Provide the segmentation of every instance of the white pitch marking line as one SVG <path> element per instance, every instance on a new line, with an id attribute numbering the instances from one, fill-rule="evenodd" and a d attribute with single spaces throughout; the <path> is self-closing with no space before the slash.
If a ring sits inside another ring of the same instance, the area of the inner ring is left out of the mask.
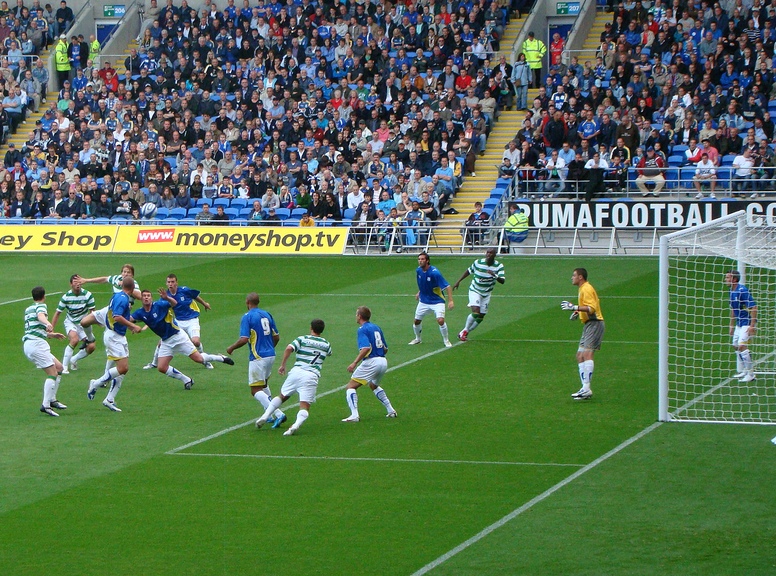
<path id="1" fill-rule="evenodd" d="M 167 455 L 172 455 L 192 447 L 203 443 L 244 427 L 254 424 L 256 419 L 255 418 L 250 420 L 230 427 L 200 439 L 186 444 L 166 452 Z M 448 350 L 448 348 L 440 348 L 387 369 L 386 373 L 405 367 L 444 351 Z M 339 392 L 345 389 L 347 385 L 344 385 L 317 395 L 317 399 Z M 287 408 L 293 408 L 299 406 L 298 402 L 287 406 Z M 453 346 L 457 346 L 462 343 L 457 341 Z"/>
<path id="2" fill-rule="evenodd" d="M 434 459 L 409 459 L 391 458 L 357 457 L 313 456 L 269 455 L 245 454 L 201 453 L 179 452 L 174 454 L 180 456 L 226 458 L 278 459 L 303 460 L 344 461 L 369 462 L 402 463 L 452 464 L 457 465 L 488 465 L 511 466 L 554 467 L 571 467 L 582 468 L 584 464 L 564 463 L 545 463 L 523 462 L 493 461 L 477 461 Z"/>
<path id="3" fill-rule="evenodd" d="M 582 468 L 536 497 L 489 526 L 459 545 L 431 562 L 412 574 L 411 576 L 420 576 L 424 575 L 464 550 L 486 537 L 493 532 L 549 497 L 559 490 L 591 470 L 659 427 L 663 422 L 656 422 Z"/>
<path id="4" fill-rule="evenodd" d="M 21 302 L 28 300 L 32 300 L 32 298 L 30 297 L 24 297 L 26 298 L 21 298 L 13 300 L 2 302 L 0 302 L 0 306 L 16 303 Z M 47 292 L 46 296 L 51 295 L 59 295 L 64 293 L 60 291 L 58 292 Z"/>
<path id="5" fill-rule="evenodd" d="M 316 296 L 331 297 L 351 296 L 356 297 L 397 298 L 415 297 L 416 293 L 407 294 L 397 293 L 380 294 L 376 293 L 354 293 L 340 292 L 338 293 L 332 293 L 316 294 Z M 492 294 L 490 298 L 501 299 L 535 299 L 540 298 L 558 299 L 569 298 L 568 294 L 557 295 L 535 294 L 512 295 L 508 294 L 504 295 Z M 658 300 L 657 296 L 620 296 L 606 295 L 607 300 L 614 299 L 641 300 Z M 262 292 L 259 296 L 278 297 L 282 296 L 299 297 L 307 297 L 312 296 L 308 293 L 266 293 Z M 227 296 L 234 296 L 245 295 L 241 292 L 207 292 L 208 295 Z"/>
<path id="6" fill-rule="evenodd" d="M 571 339 L 567 340 L 561 339 L 516 339 L 480 338 L 479 340 L 475 340 L 475 342 L 495 342 L 518 343 L 522 342 L 541 343 L 549 344 L 560 343 L 566 344 L 571 343 L 578 343 L 580 339 Z M 628 341 L 606 340 L 607 344 L 634 345 L 658 345 L 658 341 Z"/>

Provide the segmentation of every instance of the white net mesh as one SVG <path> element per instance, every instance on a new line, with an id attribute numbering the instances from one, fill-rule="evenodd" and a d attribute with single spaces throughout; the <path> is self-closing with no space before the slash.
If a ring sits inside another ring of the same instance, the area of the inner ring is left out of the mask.
<path id="1" fill-rule="evenodd" d="M 671 420 L 705 421 L 776 424 L 776 228 L 767 226 L 746 226 L 738 228 L 738 218 L 729 217 L 719 220 L 717 225 L 695 232 L 689 230 L 684 233 L 669 236 L 668 269 L 668 412 Z M 757 305 L 757 331 L 748 343 L 756 377 L 754 381 L 743 383 L 736 378 L 736 356 L 729 331 L 730 320 L 729 289 L 723 281 L 727 271 L 743 268 L 742 283 L 748 287 Z"/>

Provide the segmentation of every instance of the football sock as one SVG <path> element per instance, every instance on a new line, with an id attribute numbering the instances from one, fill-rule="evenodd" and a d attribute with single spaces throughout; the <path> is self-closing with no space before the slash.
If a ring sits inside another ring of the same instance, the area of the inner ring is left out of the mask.
<path id="1" fill-rule="evenodd" d="M 260 403 L 265 410 L 269 407 L 270 403 L 270 399 L 264 390 L 259 390 L 254 394 L 254 398 Z"/>
<path id="2" fill-rule="evenodd" d="M 385 392 L 382 388 L 378 386 L 373 392 L 379 401 L 386 407 L 387 413 L 390 413 L 395 411 L 392 406 L 390 401 L 387 396 Z"/>
<path id="3" fill-rule="evenodd" d="M 736 356 L 737 372 L 740 373 L 744 372 L 744 365 L 743 360 L 741 354 L 741 352 L 737 351 Z"/>
<path id="4" fill-rule="evenodd" d="M 58 391 L 61 381 L 61 374 L 55 378 L 53 387 L 52 392 L 53 394 L 51 400 L 56 400 Z"/>
<path id="5" fill-rule="evenodd" d="M 196 346 L 197 350 L 201 353 L 205 352 L 203 346 L 200 341 L 200 344 Z"/>
<path id="6" fill-rule="evenodd" d="M 177 379 L 185 383 L 190 381 L 192 379 L 178 370 L 171 366 L 169 366 L 165 374 L 167 376 L 172 378 Z"/>
<path id="7" fill-rule="evenodd" d="M 86 336 L 86 341 L 90 343 L 95 341 L 95 336 L 94 338 L 92 326 L 88 326 L 83 328 L 84 332 Z"/>
<path id="8" fill-rule="evenodd" d="M 350 408 L 352 417 L 359 417 L 358 406 L 358 398 L 356 389 L 348 388 L 346 391 L 346 398 L 349 409 Z"/>
<path id="9" fill-rule="evenodd" d="M 468 332 L 472 330 L 476 323 L 472 314 L 468 314 L 464 328 L 464 330 Z"/>
<path id="10" fill-rule="evenodd" d="M 297 430 L 305 421 L 309 415 L 308 410 L 300 409 L 297 415 L 296 420 L 292 427 Z"/>
<path id="11" fill-rule="evenodd" d="M 445 341 L 449 340 L 449 335 L 448 328 L 446 323 L 445 323 L 440 326 L 440 331 L 443 337 L 444 342 Z"/>
<path id="12" fill-rule="evenodd" d="M 117 368 L 114 366 L 107 369 L 105 373 L 99 379 L 100 382 L 108 382 L 109 380 L 118 378 L 120 374 Z"/>
<path id="13" fill-rule="evenodd" d="M 84 358 L 89 354 L 86 348 L 83 349 L 79 350 L 79 352 L 73 356 L 70 360 L 71 363 L 75 363 Z"/>
<path id="14" fill-rule="evenodd" d="M 106 401 L 110 402 L 114 402 L 117 394 L 120 389 L 124 379 L 124 375 L 119 375 L 112 380 L 110 388 L 108 393 L 106 397 Z"/>
<path id="15" fill-rule="evenodd" d="M 421 339 L 422 325 L 420 324 L 413 324 L 413 329 L 415 336 L 416 339 Z"/>
<path id="16" fill-rule="evenodd" d="M 587 375 L 585 369 L 585 362 L 583 361 L 578 363 L 578 368 L 582 389 L 586 389 L 587 387 L 586 377 Z"/>
<path id="17" fill-rule="evenodd" d="M 751 356 L 749 349 L 746 349 L 738 353 L 740 357 L 743 365 L 743 370 L 747 372 L 751 372 L 753 367 L 752 363 Z"/>
<path id="18" fill-rule="evenodd" d="M 587 360 L 583 362 L 584 366 L 584 370 L 586 374 L 586 385 L 582 385 L 586 390 L 590 390 L 591 387 L 592 377 L 594 369 L 594 360 Z"/>
<path id="19" fill-rule="evenodd" d="M 480 314 L 478 315 L 471 315 L 473 322 L 472 326 L 467 330 L 470 332 L 476 329 L 482 321 L 484 317 L 484 315 Z"/>
<path id="20" fill-rule="evenodd" d="M 266 418 L 268 419 L 281 405 L 282 401 L 280 397 L 276 397 L 269 401 L 264 412 L 262 417 Z"/>
<path id="21" fill-rule="evenodd" d="M 154 354 L 152 362 L 153 365 L 158 365 L 158 361 L 159 355 L 160 346 L 158 343 L 156 347 L 155 346 Z"/>
<path id="22" fill-rule="evenodd" d="M 220 355 L 215 354 L 201 353 L 201 355 L 203 359 L 203 363 L 210 362 L 220 362 L 222 363 L 224 361 L 222 356 Z"/>
<path id="23" fill-rule="evenodd" d="M 69 369 L 70 364 L 73 354 L 73 348 L 68 344 L 65 348 L 62 363 L 65 369 Z"/>
<path id="24" fill-rule="evenodd" d="M 55 384 L 55 378 L 48 376 L 44 382 L 43 393 L 43 401 L 42 403 L 44 407 L 50 408 L 51 401 L 54 399 L 54 395 L 53 391 Z"/>

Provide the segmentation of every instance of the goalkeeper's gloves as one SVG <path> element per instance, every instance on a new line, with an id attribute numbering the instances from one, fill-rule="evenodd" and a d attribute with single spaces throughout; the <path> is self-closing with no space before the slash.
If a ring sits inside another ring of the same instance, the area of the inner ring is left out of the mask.
<path id="1" fill-rule="evenodd" d="M 578 311 L 579 307 L 566 300 L 562 301 L 561 306 L 562 310 L 569 311 Z"/>
<path id="2" fill-rule="evenodd" d="M 569 320 L 574 321 L 579 319 L 579 313 L 575 311 L 570 315 Z"/>

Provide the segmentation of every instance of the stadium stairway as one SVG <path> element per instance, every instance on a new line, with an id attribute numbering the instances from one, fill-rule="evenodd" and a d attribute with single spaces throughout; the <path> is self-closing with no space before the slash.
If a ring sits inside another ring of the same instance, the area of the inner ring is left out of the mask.
<path id="1" fill-rule="evenodd" d="M 20 150 L 28 138 L 28 134 L 35 129 L 35 122 L 42 117 L 45 110 L 50 102 L 56 102 L 57 92 L 48 91 L 46 95 L 46 103 L 42 102 L 38 113 L 29 112 L 25 121 L 17 127 L 17 131 L 13 134 L 9 135 L 7 142 L 4 144 L 0 144 L 0 156 L 4 156 L 9 144 L 13 142 L 17 150 Z M 50 53 L 49 48 L 45 48 L 39 56 L 47 65 Z M 56 78 L 49 78 L 49 87 L 56 84 Z"/>
<path id="2" fill-rule="evenodd" d="M 512 48 L 518 36 L 524 25 L 527 15 L 521 15 L 521 18 L 512 18 L 505 29 L 499 44 L 500 50 L 496 52 L 492 61 L 493 64 L 497 63 L 501 56 L 505 56 L 508 62 L 511 60 Z"/>
<path id="3" fill-rule="evenodd" d="M 595 20 L 583 45 L 582 51 L 574 54 L 577 56 L 580 64 L 584 65 L 585 61 L 590 61 L 593 68 L 595 67 L 595 61 L 596 53 L 600 45 L 600 35 L 604 32 L 606 23 L 612 21 L 612 14 L 599 10 L 596 14 Z"/>

